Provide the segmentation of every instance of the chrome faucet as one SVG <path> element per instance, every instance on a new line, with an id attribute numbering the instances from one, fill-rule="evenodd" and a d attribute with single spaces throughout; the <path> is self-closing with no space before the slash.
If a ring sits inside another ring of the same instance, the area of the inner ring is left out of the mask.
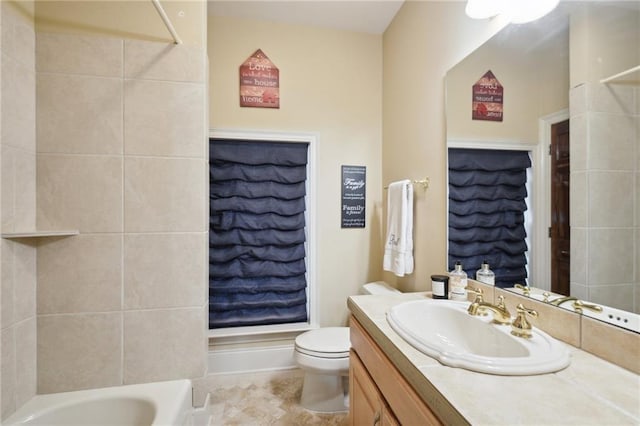
<path id="1" fill-rule="evenodd" d="M 492 304 L 484 301 L 482 296 L 480 293 L 469 307 L 467 312 L 471 315 L 483 315 L 489 312 L 493 313 L 493 322 L 500 324 L 511 324 L 511 315 L 505 305 L 503 296 L 499 296 L 499 300 L 497 305 Z"/>

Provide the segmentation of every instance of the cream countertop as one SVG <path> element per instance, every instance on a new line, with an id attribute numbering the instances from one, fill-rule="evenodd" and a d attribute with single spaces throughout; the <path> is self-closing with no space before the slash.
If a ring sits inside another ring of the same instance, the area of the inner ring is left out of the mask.
<path id="1" fill-rule="evenodd" d="M 349 297 L 348 306 L 355 318 L 359 321 L 419 394 L 445 423 L 458 422 L 461 418 L 474 425 L 519 424 L 553 425 L 558 424 L 590 424 L 607 425 L 640 424 L 640 376 L 567 344 L 571 357 L 571 363 L 569 367 L 556 373 L 531 376 L 501 376 L 478 373 L 459 368 L 445 366 L 414 348 L 393 331 L 386 319 L 387 310 L 398 303 L 427 297 L 427 293 L 406 293 L 397 295 L 366 295 Z"/>

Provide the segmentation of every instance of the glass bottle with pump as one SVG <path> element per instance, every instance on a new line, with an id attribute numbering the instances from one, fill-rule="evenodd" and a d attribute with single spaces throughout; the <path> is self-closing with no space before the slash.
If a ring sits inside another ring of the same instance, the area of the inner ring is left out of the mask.
<path id="1" fill-rule="evenodd" d="M 467 285 L 467 276 L 466 272 L 462 269 L 462 265 L 460 261 L 457 261 L 455 264 L 454 270 L 449 273 L 450 278 L 449 283 L 450 295 L 450 299 L 457 300 L 467 300 L 467 293 L 466 289 Z"/>
<path id="2" fill-rule="evenodd" d="M 489 265 L 485 259 L 482 264 L 480 269 L 476 273 L 476 280 L 483 283 L 490 285 L 495 285 L 495 274 L 489 267 Z"/>

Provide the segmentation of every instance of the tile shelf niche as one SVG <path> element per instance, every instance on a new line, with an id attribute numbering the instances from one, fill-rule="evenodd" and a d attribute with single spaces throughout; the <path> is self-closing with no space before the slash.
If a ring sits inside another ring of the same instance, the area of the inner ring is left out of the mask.
<path id="1" fill-rule="evenodd" d="M 37 238 L 46 237 L 61 237 L 78 235 L 80 231 L 76 230 L 43 230 L 39 231 L 18 232 L 6 233 L 2 233 L 0 237 L 7 239 Z"/>

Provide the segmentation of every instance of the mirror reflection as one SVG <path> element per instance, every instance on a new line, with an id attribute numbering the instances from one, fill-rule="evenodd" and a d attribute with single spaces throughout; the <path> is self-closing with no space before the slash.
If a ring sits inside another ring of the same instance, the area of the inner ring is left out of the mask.
<path id="1" fill-rule="evenodd" d="M 640 313 L 640 1 L 592 1 L 588 2 L 562 2 L 552 13 L 541 19 L 527 24 L 508 26 L 449 71 L 446 77 L 447 144 L 450 149 L 484 149 L 528 152 L 532 162 L 527 175 L 527 209 L 525 213 L 527 276 L 525 284 L 532 288 L 513 288 L 517 292 L 629 328 L 639 331 L 638 316 L 629 313 Z M 472 88 L 490 70 L 503 89 L 501 120 L 474 119 L 472 115 Z M 475 271 L 480 264 L 464 266 Z"/>

